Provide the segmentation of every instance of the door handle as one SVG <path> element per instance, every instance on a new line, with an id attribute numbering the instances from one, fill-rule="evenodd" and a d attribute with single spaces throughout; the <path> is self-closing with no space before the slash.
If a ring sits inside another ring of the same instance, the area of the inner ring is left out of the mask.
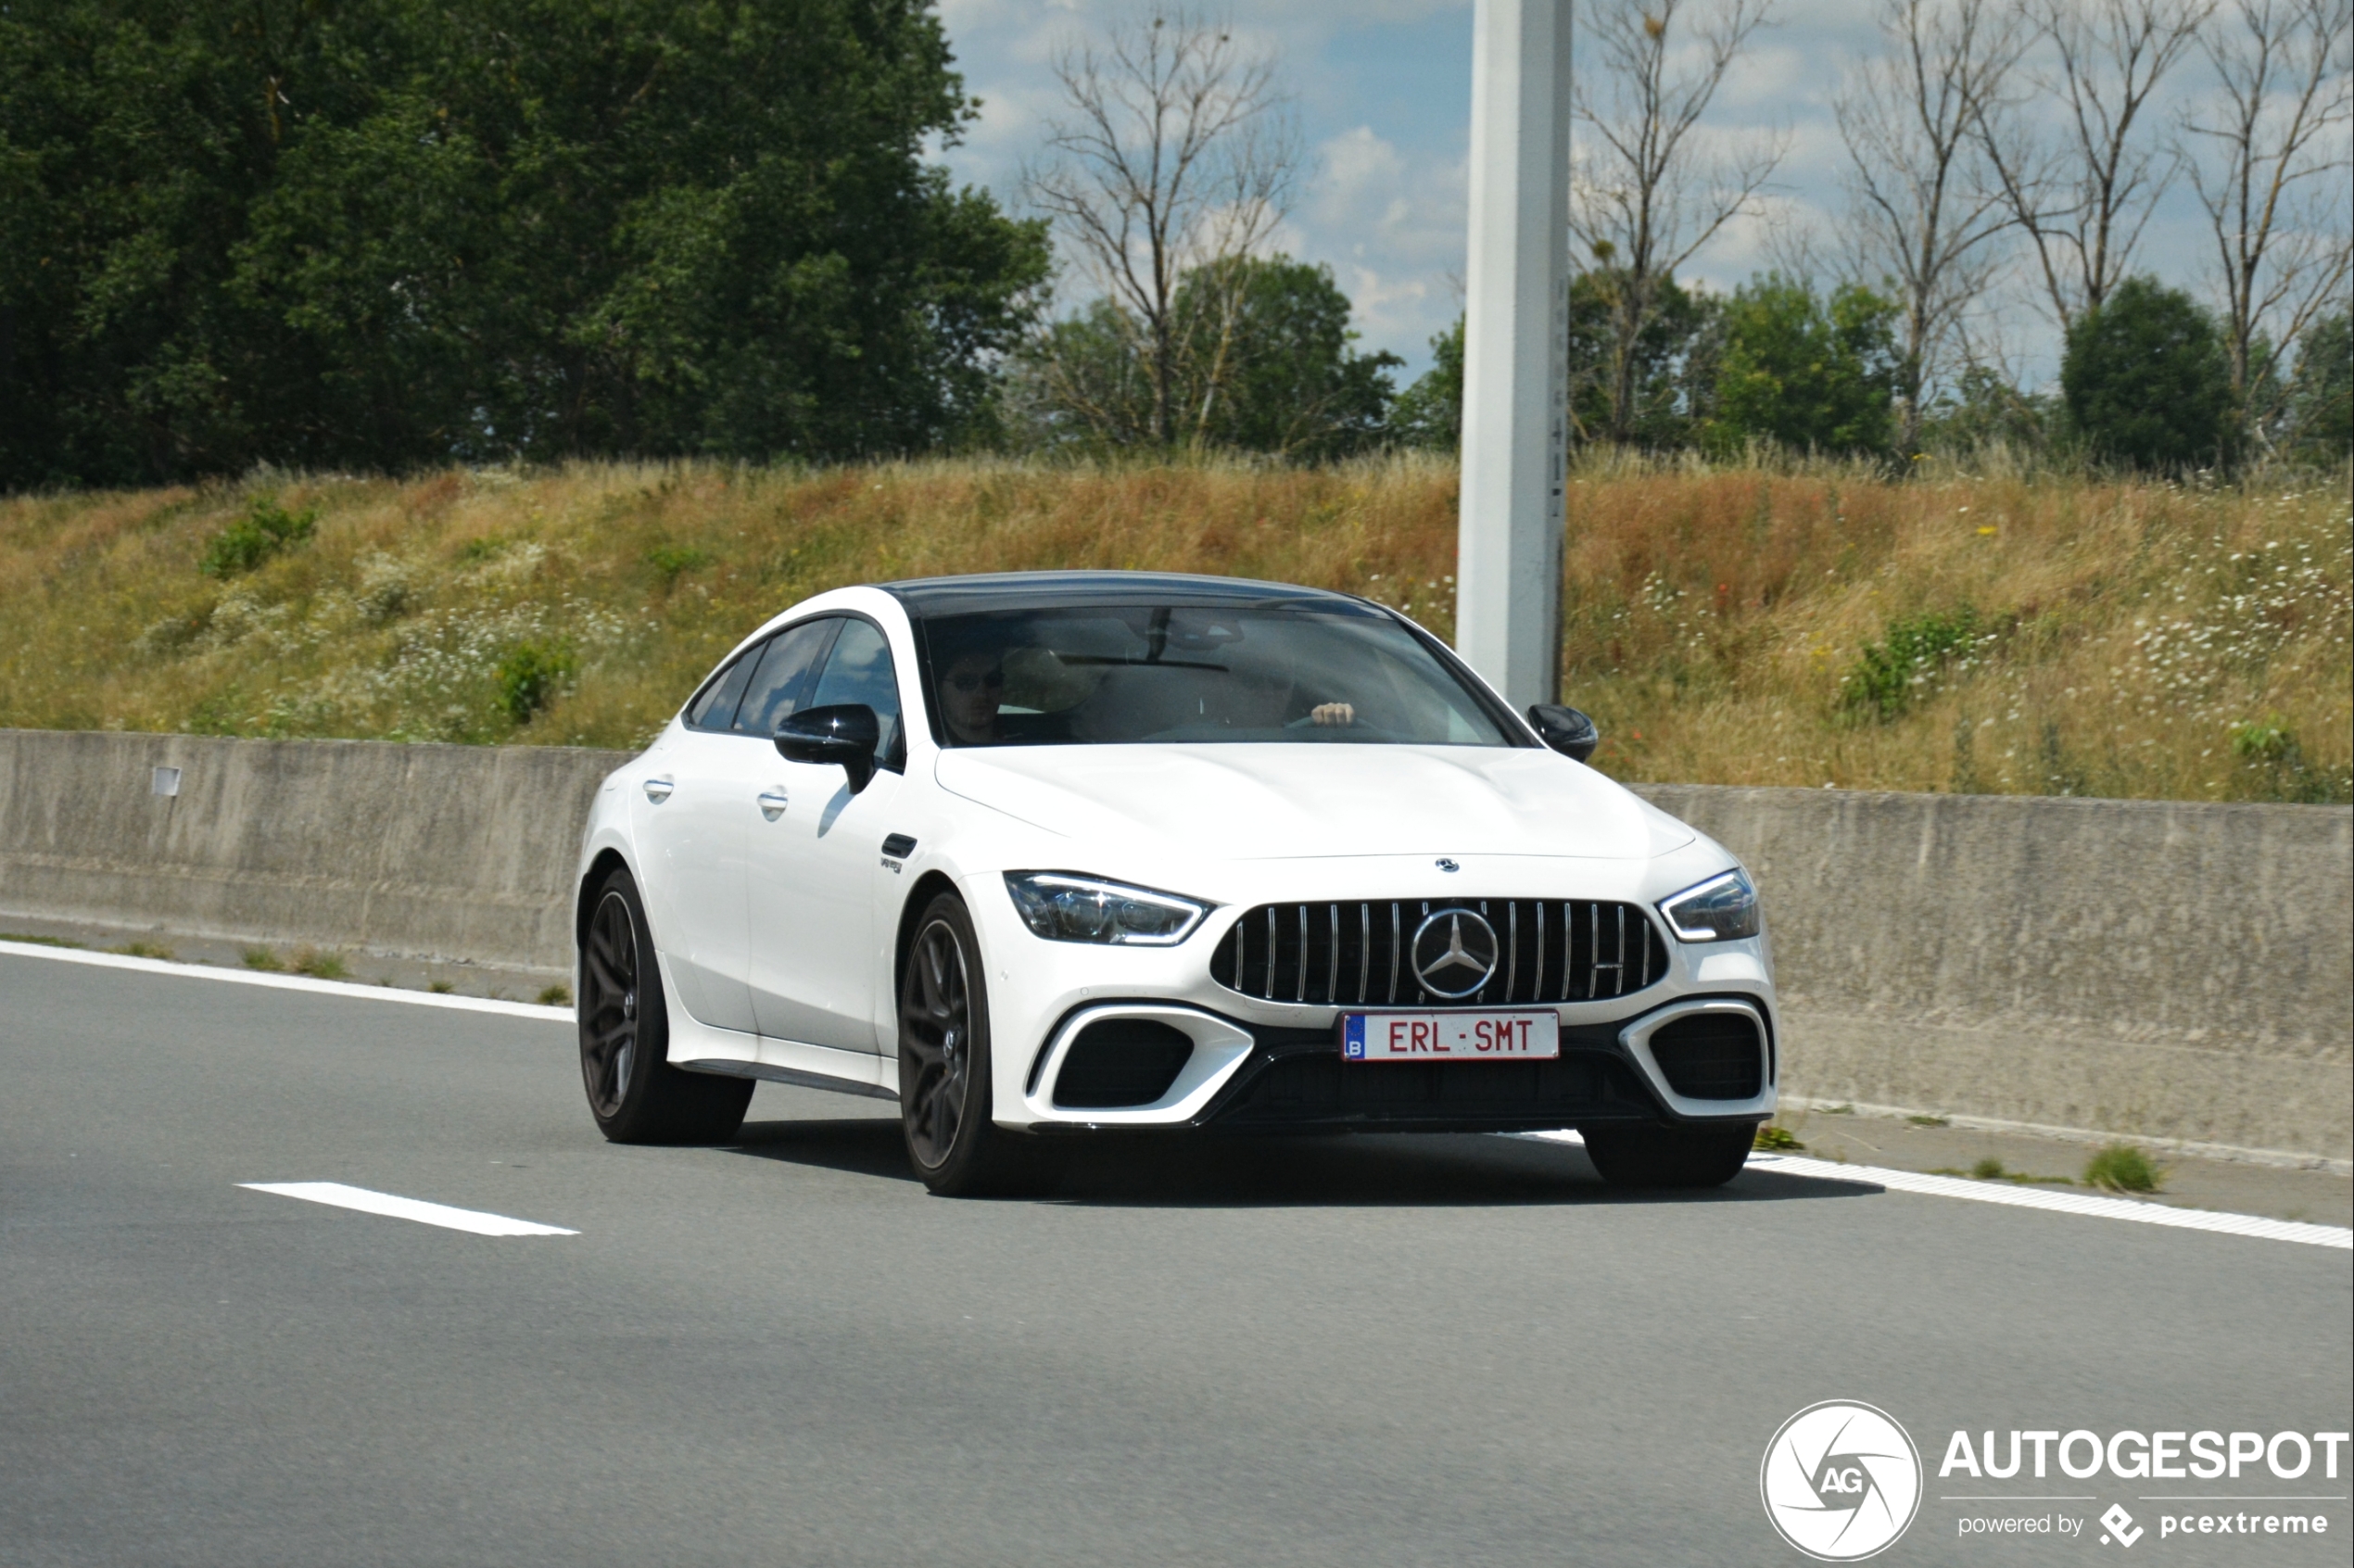
<path id="1" fill-rule="evenodd" d="M 645 795 L 652 803 L 660 804 L 666 801 L 674 791 L 675 781 L 669 777 L 645 778 L 642 786 Z"/>
<path id="2" fill-rule="evenodd" d="M 780 788 L 762 792 L 756 799 L 764 818 L 771 822 L 777 821 L 786 811 L 788 806 L 787 791 Z"/>

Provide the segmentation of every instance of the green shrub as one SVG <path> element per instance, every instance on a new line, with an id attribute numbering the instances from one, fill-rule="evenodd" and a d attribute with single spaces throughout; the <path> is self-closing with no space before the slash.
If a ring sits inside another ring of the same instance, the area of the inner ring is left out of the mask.
<path id="1" fill-rule="evenodd" d="M 2165 1175 L 2162 1170 L 2142 1148 L 2120 1143 L 2105 1145 L 2093 1156 L 2083 1173 L 2085 1184 L 2115 1192 L 2155 1193 L 2160 1188 Z"/>
<path id="2" fill-rule="evenodd" d="M 212 537 L 199 561 L 199 572 L 209 576 L 230 576 L 251 571 L 295 545 L 309 539 L 314 531 L 317 516 L 315 507 L 289 513 L 272 498 L 259 498 L 252 504 L 248 512 Z"/>
<path id="3" fill-rule="evenodd" d="M 1885 724 L 1907 711 L 1917 691 L 1951 665 L 1967 665 L 1980 640 L 1980 621 L 1974 610 L 1967 606 L 1950 613 L 1924 613 L 1890 622 L 1884 642 L 1867 646 L 1843 677 L 1841 705 L 1857 717 Z"/>
<path id="4" fill-rule="evenodd" d="M 1757 1128 L 1753 1145 L 1754 1149 L 1775 1151 L 1801 1151 L 1806 1146 L 1786 1128 L 1771 1123 L 1764 1123 Z"/>
<path id="5" fill-rule="evenodd" d="M 674 588 L 679 576 L 711 563 L 715 558 L 710 551 L 691 547 L 664 546 L 648 550 L 646 559 L 660 577 L 665 590 Z"/>
<path id="6" fill-rule="evenodd" d="M 338 980 L 348 978 L 348 969 L 341 955 L 332 952 L 323 952 L 307 946 L 297 949 L 291 967 L 298 973 L 319 979 Z"/>
<path id="7" fill-rule="evenodd" d="M 502 707 L 518 727 L 525 725 L 551 702 L 575 671 L 575 661 L 570 651 L 560 646 L 525 642 L 514 645 L 500 662 L 497 674 Z"/>
<path id="8" fill-rule="evenodd" d="M 560 1007 L 571 1005 L 572 998 L 568 986 L 554 983 L 543 989 L 538 995 L 537 1001 L 540 1005 Z"/>
<path id="9" fill-rule="evenodd" d="M 2231 750 L 2243 767 L 2265 779 L 2264 797 L 2286 803 L 2321 804 L 2342 803 L 2354 792 L 2354 781 L 2332 776 L 2310 765 L 2296 732 L 2276 715 L 2232 727 Z"/>

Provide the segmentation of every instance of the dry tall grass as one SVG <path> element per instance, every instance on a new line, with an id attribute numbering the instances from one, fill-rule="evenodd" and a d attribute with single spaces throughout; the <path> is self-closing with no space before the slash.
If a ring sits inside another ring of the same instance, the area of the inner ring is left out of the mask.
<path id="1" fill-rule="evenodd" d="M 399 481 L 264 474 L 217 487 L 0 500 L 0 725 L 627 746 L 646 737 L 741 632 L 802 596 L 839 583 L 965 571 L 1085 565 L 1224 573 L 1337 587 L 1382 598 L 1451 636 L 1455 471 L 1449 462 L 1398 457 L 1316 472 L 1222 464 L 1078 469 L 990 462 L 932 462 L 804 472 L 703 465 L 583 465 L 535 474 L 454 471 Z M 1858 470 L 1614 466 L 1576 476 L 1566 586 L 1564 697 L 1596 713 L 1608 737 L 1597 763 L 1626 778 L 2183 798 L 2347 799 L 2354 714 L 2348 619 L 2354 598 L 2354 518 L 2345 475 L 2237 490 L 1948 473 L 1890 485 Z M 261 499 L 319 513 L 315 535 L 249 574 L 216 579 L 196 569 L 209 543 Z M 1867 708 L 1852 700 L 1864 651 L 1921 616 L 1969 635 L 1911 666 Z"/>

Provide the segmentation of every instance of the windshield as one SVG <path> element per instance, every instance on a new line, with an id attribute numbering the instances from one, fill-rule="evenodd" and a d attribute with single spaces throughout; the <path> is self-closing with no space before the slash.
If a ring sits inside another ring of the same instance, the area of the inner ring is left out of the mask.
<path id="1" fill-rule="evenodd" d="M 1271 606 L 1136 606 L 1029 610 L 926 618 L 927 681 L 943 741 L 950 746 L 1163 742 L 1284 742 L 1505 746 L 1513 744 L 1487 707 L 1406 626 L 1371 611 Z"/>

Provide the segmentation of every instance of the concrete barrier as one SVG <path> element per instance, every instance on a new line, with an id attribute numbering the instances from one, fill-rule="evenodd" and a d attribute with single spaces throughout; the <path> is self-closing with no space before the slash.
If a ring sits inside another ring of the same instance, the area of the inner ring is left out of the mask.
<path id="1" fill-rule="evenodd" d="M 1789 1022 L 1785 1092 L 1820 1105 L 1901 1106 L 1995 1120 L 2344 1159 L 2354 1151 L 2354 811 L 2329 807 L 1644 786 L 1640 792 L 1741 854 L 1761 886 Z"/>
<path id="2" fill-rule="evenodd" d="M 623 754 L 566 749 L 340 741 L 268 741 L 165 735 L 0 730 L 0 917 L 235 942 L 301 942 L 404 958 L 463 959 L 561 980 L 570 970 L 569 882 L 589 800 Z M 156 769 L 176 769 L 176 794 L 156 793 Z"/>
<path id="3" fill-rule="evenodd" d="M 1786 1001 L 1784 1091 L 1804 1102 L 1877 1106 L 2344 1161 L 2354 1150 L 2354 811 L 2334 808 L 1643 786 L 1641 792 L 1741 854 L 1763 889 Z M 569 967 L 568 879 L 587 803 L 620 752 L 0 730 L 0 929 L 28 922 L 234 942 L 297 942 L 402 958 L 460 959 L 560 980 Z M 156 794 L 155 769 L 178 769 L 177 794 Z"/>

